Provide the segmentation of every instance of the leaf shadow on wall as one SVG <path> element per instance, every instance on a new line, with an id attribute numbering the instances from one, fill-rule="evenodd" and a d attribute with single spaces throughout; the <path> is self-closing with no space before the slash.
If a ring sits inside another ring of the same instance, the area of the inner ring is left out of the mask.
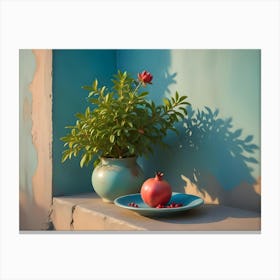
<path id="1" fill-rule="evenodd" d="M 206 203 L 221 204 L 256 211 L 260 211 L 260 180 L 257 182 L 251 174 L 253 170 L 252 167 L 259 162 L 254 156 L 255 151 L 260 148 L 254 144 L 252 135 L 242 138 L 242 129 L 232 130 L 232 118 L 223 119 L 219 117 L 219 110 L 212 111 L 208 106 L 201 110 L 194 111 L 191 107 L 188 110 L 188 115 L 182 123 L 177 127 L 180 132 L 179 137 L 173 136 L 167 140 L 172 147 L 164 152 L 156 147 L 157 166 L 167 174 L 166 179 L 171 182 L 174 190 L 181 192 L 185 189 L 186 193 L 197 195 L 203 198 Z M 182 178 L 186 185 L 181 188 L 182 182 Z"/>

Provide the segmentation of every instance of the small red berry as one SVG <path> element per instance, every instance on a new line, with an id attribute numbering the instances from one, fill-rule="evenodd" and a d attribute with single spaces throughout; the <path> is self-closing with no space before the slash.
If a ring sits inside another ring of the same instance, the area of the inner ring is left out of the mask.
<path id="1" fill-rule="evenodd" d="M 138 205 L 136 203 L 132 202 L 131 202 L 127 205 L 133 207 L 138 207 Z"/>

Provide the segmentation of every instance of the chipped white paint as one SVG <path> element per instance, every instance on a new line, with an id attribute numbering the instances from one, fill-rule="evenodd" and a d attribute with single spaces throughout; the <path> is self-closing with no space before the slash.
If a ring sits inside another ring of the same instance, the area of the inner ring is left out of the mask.
<path id="1" fill-rule="evenodd" d="M 47 228 L 49 219 L 48 215 L 52 200 L 52 159 L 51 155 L 52 147 L 52 50 L 20 50 L 20 96 L 20 137 L 20 230 L 38 230 Z M 32 83 L 30 80 L 30 75 L 34 74 Z M 34 65 L 37 66 L 34 73 Z"/>

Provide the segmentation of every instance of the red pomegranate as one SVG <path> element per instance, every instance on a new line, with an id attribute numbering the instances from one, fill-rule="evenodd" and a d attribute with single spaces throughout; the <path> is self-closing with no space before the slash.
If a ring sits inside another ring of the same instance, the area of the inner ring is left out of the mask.
<path id="1" fill-rule="evenodd" d="M 150 178 L 145 181 L 142 186 L 140 191 L 142 199 L 145 203 L 151 207 L 155 207 L 159 205 L 160 204 L 167 204 L 170 199 L 172 195 L 172 191 L 171 187 L 168 182 L 162 179 L 162 178 L 164 174 L 161 172 L 157 172 L 155 176 L 155 178 Z"/>

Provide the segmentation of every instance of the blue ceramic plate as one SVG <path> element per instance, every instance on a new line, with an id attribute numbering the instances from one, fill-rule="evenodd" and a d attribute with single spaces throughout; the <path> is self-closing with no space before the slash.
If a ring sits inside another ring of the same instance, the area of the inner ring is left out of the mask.
<path id="1" fill-rule="evenodd" d="M 114 200 L 115 205 L 130 210 L 134 211 L 142 215 L 147 216 L 159 216 L 168 215 L 174 213 L 179 213 L 191 209 L 200 205 L 204 203 L 203 199 L 197 196 L 181 193 L 177 193 L 173 192 L 170 201 L 167 203 L 169 204 L 173 202 L 177 203 L 181 203 L 182 205 L 181 207 L 171 208 L 153 208 L 144 203 L 141 197 L 140 193 L 123 196 L 119 197 Z M 130 206 L 128 204 L 132 202 L 137 203 L 138 208 Z"/>

